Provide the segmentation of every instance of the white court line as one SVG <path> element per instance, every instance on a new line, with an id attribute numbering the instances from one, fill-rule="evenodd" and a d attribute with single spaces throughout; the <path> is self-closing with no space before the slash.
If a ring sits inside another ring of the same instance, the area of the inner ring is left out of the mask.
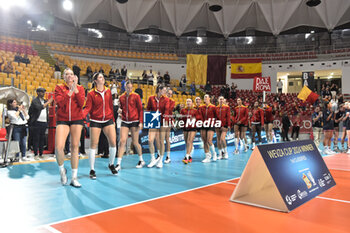
<path id="1" fill-rule="evenodd" d="M 55 233 L 61 233 L 63 232 L 59 231 L 56 229 L 48 225 L 47 225 L 42 228 L 44 228 L 50 232 Z"/>
<path id="2" fill-rule="evenodd" d="M 350 201 L 338 199 L 328 198 L 326 197 L 316 196 L 316 198 L 328 200 L 335 201 L 339 202 L 346 203 L 350 204 Z M 228 181 L 224 181 L 223 183 L 231 184 L 233 185 L 237 185 L 237 183 L 230 182 Z"/>
<path id="3" fill-rule="evenodd" d="M 338 199 L 329 198 L 325 197 L 317 196 L 316 198 L 328 200 L 339 202 L 347 203 L 350 204 L 350 201 L 349 201 Z"/>
<path id="4" fill-rule="evenodd" d="M 239 184 L 237 183 L 230 182 L 228 181 L 226 181 L 222 183 L 225 183 L 235 185 Z"/>
<path id="5" fill-rule="evenodd" d="M 333 170 L 344 171 L 350 172 L 350 170 L 346 169 L 339 169 L 329 168 L 328 166 L 329 170 Z"/>
<path id="6" fill-rule="evenodd" d="M 140 204 L 156 200 L 172 196 L 188 192 L 207 187 L 226 182 L 231 180 L 241 178 L 239 177 L 234 177 L 236 178 L 231 178 L 226 180 L 210 184 L 186 190 L 162 196 L 142 201 L 129 204 L 105 210 L 100 211 L 93 213 L 80 216 L 67 219 L 51 223 L 43 225 L 41 225 L 35 228 L 40 228 L 44 227 L 45 228 L 49 227 L 54 229 L 54 228 L 50 226 L 70 221 L 99 214 L 115 210 Z M 59 232 L 54 232 L 57 233 Z"/>

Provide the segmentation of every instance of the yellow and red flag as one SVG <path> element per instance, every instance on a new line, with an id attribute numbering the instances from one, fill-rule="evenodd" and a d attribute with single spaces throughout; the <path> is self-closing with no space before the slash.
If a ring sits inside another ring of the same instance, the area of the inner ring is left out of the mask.
<path id="1" fill-rule="evenodd" d="M 318 99 L 319 95 L 313 92 L 306 86 L 304 86 L 300 92 L 297 97 L 298 98 L 311 104 L 312 104 Z"/>
<path id="2" fill-rule="evenodd" d="M 261 77 L 262 73 L 262 60 L 260 59 L 231 59 L 231 78 L 234 79 L 251 79 L 255 77 Z"/>

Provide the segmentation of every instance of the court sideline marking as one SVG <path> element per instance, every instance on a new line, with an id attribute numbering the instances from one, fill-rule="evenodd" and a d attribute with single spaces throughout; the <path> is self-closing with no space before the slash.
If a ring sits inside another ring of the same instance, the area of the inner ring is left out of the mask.
<path id="1" fill-rule="evenodd" d="M 54 228 L 50 226 L 54 225 L 82 218 L 107 212 L 119 209 L 136 205 L 164 198 L 184 193 L 200 189 L 218 184 L 227 182 L 233 180 L 239 179 L 241 177 L 235 177 L 226 180 L 213 183 L 186 190 L 169 194 L 154 198 L 149 199 L 142 201 L 129 204 L 104 210 L 89 214 L 79 216 L 51 223 L 42 225 L 35 227 L 33 227 L 37 229 L 42 228 Z M 56 233 L 60 232 L 58 231 L 59 232 L 54 232 Z"/>

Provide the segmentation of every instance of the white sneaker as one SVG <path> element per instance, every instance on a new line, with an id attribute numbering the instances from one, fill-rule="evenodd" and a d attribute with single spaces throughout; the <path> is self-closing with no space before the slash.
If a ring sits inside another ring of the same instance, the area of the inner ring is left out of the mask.
<path id="1" fill-rule="evenodd" d="M 214 162 L 215 161 L 219 158 L 217 158 L 217 153 L 215 151 L 212 157 Z"/>
<path id="2" fill-rule="evenodd" d="M 226 159 L 228 159 L 228 153 L 224 153 L 224 154 L 223 158 Z"/>
<path id="3" fill-rule="evenodd" d="M 152 168 L 154 165 L 155 167 L 155 165 L 158 161 L 159 158 L 155 159 L 153 156 L 150 162 L 147 167 Z"/>
<path id="4" fill-rule="evenodd" d="M 256 144 L 254 142 L 252 145 L 252 149 L 253 151 L 256 146 Z"/>
<path id="5" fill-rule="evenodd" d="M 165 164 L 169 164 L 171 161 L 170 157 L 167 156 L 164 162 Z"/>
<path id="6" fill-rule="evenodd" d="M 349 154 L 350 154 L 350 148 L 349 148 L 346 153 Z"/>
<path id="7" fill-rule="evenodd" d="M 63 172 L 61 171 L 60 170 L 61 182 L 62 185 L 67 185 L 68 181 L 67 174 L 66 176 L 67 171 L 65 167 Z"/>
<path id="8" fill-rule="evenodd" d="M 234 154 L 239 154 L 239 150 L 237 148 L 234 152 Z"/>
<path id="9" fill-rule="evenodd" d="M 136 167 L 137 168 L 142 168 L 145 164 L 145 162 L 143 161 L 139 161 Z"/>
<path id="10" fill-rule="evenodd" d="M 222 152 L 221 151 L 217 157 L 217 160 L 221 160 L 223 158 L 222 154 L 224 153 Z"/>
<path id="11" fill-rule="evenodd" d="M 203 160 L 202 161 L 203 163 L 207 163 L 211 162 L 211 155 L 209 152 L 207 155 L 206 153 L 206 158 Z"/>
<path id="12" fill-rule="evenodd" d="M 20 161 L 25 162 L 26 161 L 30 161 L 25 157 L 21 157 Z"/>
<path id="13" fill-rule="evenodd" d="M 163 166 L 163 161 L 159 158 L 157 163 L 156 166 L 158 168 L 162 168 Z"/>
<path id="14" fill-rule="evenodd" d="M 77 178 L 73 178 L 75 179 L 72 179 L 70 185 L 76 188 L 80 188 L 81 186 L 82 185 L 78 182 Z"/>
<path id="15" fill-rule="evenodd" d="M 249 147 L 246 145 L 244 151 L 244 152 L 248 152 Z"/>

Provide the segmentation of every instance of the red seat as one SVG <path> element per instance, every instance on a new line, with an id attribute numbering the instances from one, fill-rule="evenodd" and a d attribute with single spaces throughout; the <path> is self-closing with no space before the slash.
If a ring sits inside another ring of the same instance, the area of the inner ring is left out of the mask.
<path id="1" fill-rule="evenodd" d="M 0 142 L 4 142 L 7 141 L 6 134 L 7 136 L 7 133 L 6 128 L 0 128 Z"/>

